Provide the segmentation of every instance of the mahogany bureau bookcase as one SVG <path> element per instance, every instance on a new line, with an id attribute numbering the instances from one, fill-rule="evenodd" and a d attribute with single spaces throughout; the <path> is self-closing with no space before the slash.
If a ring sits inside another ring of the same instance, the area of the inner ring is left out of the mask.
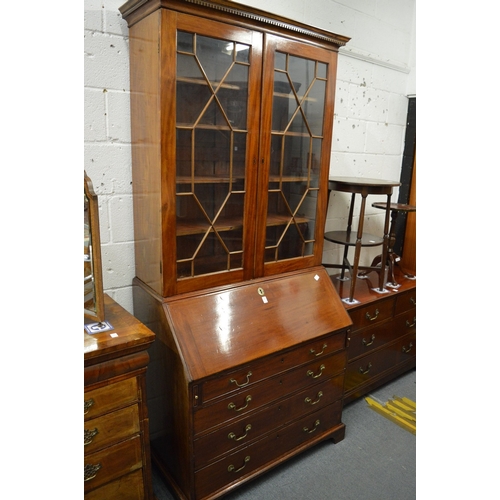
<path id="1" fill-rule="evenodd" d="M 134 314 L 156 334 L 147 378 L 152 458 L 179 499 L 215 499 L 322 440 L 340 441 L 345 433 L 341 418 L 347 335 L 351 321 L 321 263 L 323 250 L 332 136 L 338 50 L 349 38 L 226 0 L 130 0 L 119 8 L 129 27 L 135 254 Z"/>
<path id="2" fill-rule="evenodd" d="M 154 340 L 155 334 L 105 294 L 104 299 L 104 316 L 113 329 L 91 335 L 92 347 L 84 351 L 84 463 L 85 467 L 84 488 L 86 500 L 107 500 L 119 498 L 123 500 L 153 500 L 149 439 L 149 426 L 145 390 L 145 376 L 149 359 L 148 349 Z M 87 319 L 84 324 L 96 324 Z"/>

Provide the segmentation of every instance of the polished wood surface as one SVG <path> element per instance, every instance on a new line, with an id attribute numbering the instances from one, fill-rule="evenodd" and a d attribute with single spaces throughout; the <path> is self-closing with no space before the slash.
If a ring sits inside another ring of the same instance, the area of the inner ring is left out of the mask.
<path id="1" fill-rule="evenodd" d="M 380 295 L 376 290 L 379 275 L 373 272 L 367 274 L 365 278 L 357 280 L 355 294 L 359 302 L 355 304 L 343 303 L 353 322 L 349 335 L 348 354 L 348 362 L 343 395 L 344 403 L 348 403 L 364 395 L 416 366 L 416 280 L 406 278 L 399 269 L 395 269 L 396 278 L 400 286 L 390 289 L 388 294 Z M 349 284 L 338 279 L 339 275 L 334 275 L 330 277 L 340 296 L 347 296 L 350 290 Z"/>
<path id="2" fill-rule="evenodd" d="M 286 349 L 311 338 L 310 323 L 313 317 L 316 337 L 330 332 L 333 324 L 340 328 L 345 328 L 348 324 L 342 309 L 332 307 L 331 294 L 325 291 L 325 281 L 330 281 L 323 268 L 318 268 L 313 271 L 296 275 L 293 280 L 294 293 L 291 297 L 289 289 L 291 282 L 289 276 L 280 275 L 274 280 L 260 279 L 217 293 L 194 296 L 189 300 L 184 300 L 178 296 L 166 302 L 165 306 L 169 320 L 174 329 L 184 333 L 178 340 L 183 357 L 190 366 L 190 372 L 193 379 L 200 379 L 268 355 L 276 351 Z M 262 333 L 269 329 L 269 318 L 280 318 L 273 325 L 272 335 L 262 339 Z M 214 324 L 217 328 L 206 328 Z M 234 307 L 239 303 L 244 307 Z"/>
<path id="3" fill-rule="evenodd" d="M 343 379 L 346 365 L 346 337 L 351 321 L 324 267 L 319 267 L 215 289 L 163 299 L 138 280 L 134 280 L 134 302 L 141 319 L 158 334 L 151 353 L 151 370 L 156 377 L 148 379 L 148 392 L 152 398 L 151 407 L 158 409 L 151 416 L 151 441 L 154 460 L 180 499 L 216 498 L 324 439 L 342 440 L 346 428 L 341 420 Z"/>
<path id="4" fill-rule="evenodd" d="M 116 498 L 131 499 L 153 499 L 149 439 L 149 426 L 146 399 L 145 374 L 149 359 L 147 350 L 155 339 L 154 333 L 109 297 L 104 295 L 105 317 L 113 329 L 90 335 L 92 342 L 85 338 L 86 352 L 84 352 L 84 423 L 85 479 L 84 484 L 85 498 L 91 500 L 108 500 Z"/>

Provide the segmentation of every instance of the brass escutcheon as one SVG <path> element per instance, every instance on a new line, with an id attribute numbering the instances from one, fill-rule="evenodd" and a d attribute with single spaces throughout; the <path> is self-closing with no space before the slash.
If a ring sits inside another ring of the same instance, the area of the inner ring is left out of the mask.
<path id="1" fill-rule="evenodd" d="M 236 436 L 234 432 L 230 432 L 228 435 L 228 439 L 232 440 L 239 441 L 243 439 L 248 435 L 248 431 L 252 428 L 251 424 L 247 424 L 245 427 L 245 434 L 241 435 L 240 437 L 236 437 Z"/>
<path id="2" fill-rule="evenodd" d="M 324 369 L 325 369 L 325 365 L 323 363 L 320 367 L 320 370 L 318 374 L 316 375 L 313 374 L 315 373 L 311 370 L 308 370 L 307 372 L 307 376 L 309 376 L 315 379 L 320 377 L 321 376 Z"/>
<path id="3" fill-rule="evenodd" d="M 232 472 L 236 473 L 242 470 L 250 460 L 250 456 L 246 456 L 244 460 L 244 462 L 243 466 L 236 470 L 234 465 L 229 465 L 228 470 L 228 472 Z"/>
<path id="4" fill-rule="evenodd" d="M 247 374 L 246 378 L 246 382 L 239 384 L 234 378 L 230 379 L 230 383 L 234 383 L 235 384 L 239 387 L 243 387 L 249 384 L 250 378 L 252 376 L 252 372 L 250 370 Z"/>
<path id="5" fill-rule="evenodd" d="M 100 463 L 94 465 L 92 464 L 86 464 L 84 468 L 84 480 L 85 482 L 90 480 L 96 477 L 97 473 L 101 468 L 102 467 Z"/>
<path id="6" fill-rule="evenodd" d="M 94 430 L 89 430 L 85 429 L 84 432 L 84 446 L 86 446 L 91 443 L 92 443 L 93 439 L 98 433 L 99 432 L 97 428 L 92 429 Z"/>
<path id="7" fill-rule="evenodd" d="M 246 405 L 242 407 L 238 408 L 236 408 L 236 406 L 234 402 L 229 403 L 228 408 L 229 409 L 238 412 L 248 407 L 249 403 L 252 399 L 251 395 L 247 395 L 245 399 Z"/>

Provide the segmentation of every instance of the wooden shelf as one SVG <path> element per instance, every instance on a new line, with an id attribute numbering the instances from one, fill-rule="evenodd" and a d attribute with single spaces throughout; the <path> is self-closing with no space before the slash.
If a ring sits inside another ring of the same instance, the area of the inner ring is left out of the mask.
<path id="1" fill-rule="evenodd" d="M 177 219 L 177 237 L 198 234 L 205 234 L 212 226 L 205 220 L 188 219 L 190 220 Z M 214 227 L 217 231 L 221 232 L 237 230 L 243 228 L 243 222 L 241 218 L 233 217 L 235 218 L 227 218 L 221 219 L 219 218 Z"/>
<path id="2" fill-rule="evenodd" d="M 246 178 L 242 175 L 238 175 L 231 178 L 227 176 L 194 176 L 193 178 L 189 176 L 180 176 L 176 177 L 177 184 L 221 184 L 244 180 Z"/>
<path id="3" fill-rule="evenodd" d="M 211 82 L 210 84 L 204 79 L 193 78 L 183 77 L 178 77 L 176 82 L 180 82 L 195 85 L 200 85 L 211 86 L 214 88 L 221 88 L 234 90 L 239 91 L 244 89 L 241 86 L 232 84 L 216 82 Z"/>

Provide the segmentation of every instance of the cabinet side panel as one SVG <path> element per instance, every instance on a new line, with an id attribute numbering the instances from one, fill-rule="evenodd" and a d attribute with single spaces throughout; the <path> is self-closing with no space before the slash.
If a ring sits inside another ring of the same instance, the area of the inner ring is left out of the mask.
<path id="1" fill-rule="evenodd" d="M 131 70 L 130 74 L 131 94 L 131 121 L 134 209 L 135 259 L 136 275 L 156 291 L 161 294 L 161 197 L 160 146 L 159 63 L 158 59 L 159 13 L 154 13 L 134 25 L 130 30 L 130 48 Z"/>

